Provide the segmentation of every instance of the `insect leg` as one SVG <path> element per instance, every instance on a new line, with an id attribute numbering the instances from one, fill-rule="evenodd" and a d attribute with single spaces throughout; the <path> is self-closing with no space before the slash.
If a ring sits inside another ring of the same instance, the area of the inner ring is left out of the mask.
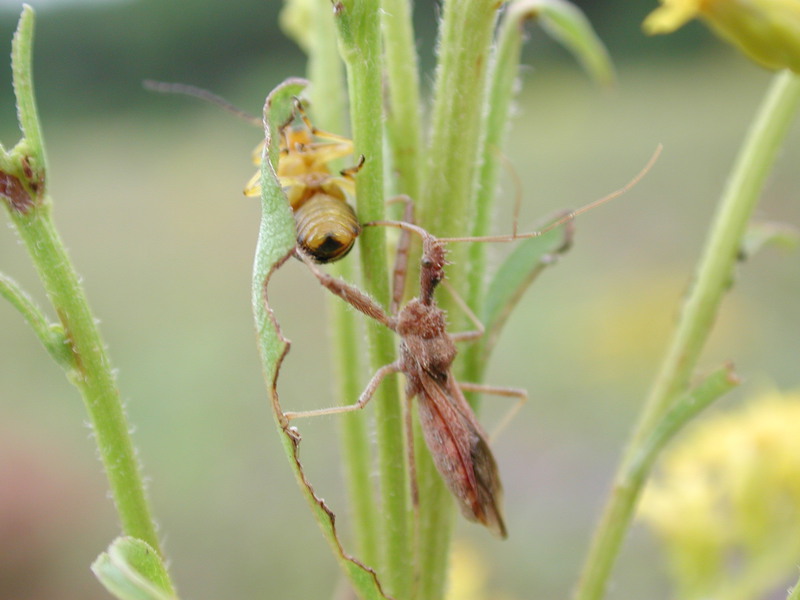
<path id="1" fill-rule="evenodd" d="M 352 148 L 352 140 L 343 136 L 321 130 L 315 127 L 308 116 L 302 102 L 299 98 L 295 97 L 294 100 L 294 110 L 296 115 L 300 117 L 304 124 L 312 135 L 312 136 L 339 142 L 348 145 Z"/>
<path id="2" fill-rule="evenodd" d="M 382 380 L 388 375 L 402 371 L 401 365 L 398 361 L 382 367 L 375 373 L 355 404 L 298 412 L 285 412 L 284 415 L 288 421 L 298 418 L 303 418 L 344 413 L 363 409 L 372 397 Z"/>
<path id="3" fill-rule="evenodd" d="M 397 314 L 404 294 L 408 271 L 408 264 L 411 241 L 410 238 L 410 233 L 407 229 L 402 229 L 396 248 L 394 269 L 392 279 L 392 299 L 389 312 L 393 315 Z M 414 223 L 414 208 L 413 201 L 408 195 L 399 195 L 387 201 L 387 204 L 400 202 L 405 203 L 402 220 L 407 223 Z"/>
<path id="4" fill-rule="evenodd" d="M 521 388 L 516 388 L 500 386 L 494 386 L 465 382 L 458 382 L 458 385 L 462 390 L 482 393 L 505 397 L 510 397 L 517 398 L 517 401 L 500 420 L 493 430 L 490 435 L 490 442 L 495 440 L 500 433 L 505 429 L 528 400 L 528 395 L 527 391 Z"/>
<path id="5" fill-rule="evenodd" d="M 395 331 L 396 324 L 394 318 L 386 314 L 382 307 L 366 294 L 357 288 L 320 270 L 309 256 L 298 247 L 294 252 L 306 265 L 317 278 L 322 285 L 351 305 L 360 312 L 378 321 L 389 328 Z"/>
<path id="6" fill-rule="evenodd" d="M 476 339 L 482 336 L 485 332 L 485 328 L 483 324 L 469 307 L 457 291 L 451 286 L 447 280 L 443 280 L 440 284 L 448 290 L 453 299 L 464 312 L 470 321 L 475 325 L 476 329 L 468 331 L 449 334 L 453 341 L 468 341 Z"/>
<path id="7" fill-rule="evenodd" d="M 407 398 L 405 413 L 405 431 L 407 447 L 407 455 L 412 503 L 415 512 L 418 512 L 419 504 L 419 493 L 417 481 L 415 456 L 412 405 L 412 397 Z"/>
<path id="8" fill-rule="evenodd" d="M 362 169 L 365 162 L 365 157 L 362 153 L 359 158 L 357 164 L 347 168 L 341 170 L 340 173 L 341 176 L 347 179 L 352 179 Z M 352 153 L 352 146 L 351 151 Z"/>

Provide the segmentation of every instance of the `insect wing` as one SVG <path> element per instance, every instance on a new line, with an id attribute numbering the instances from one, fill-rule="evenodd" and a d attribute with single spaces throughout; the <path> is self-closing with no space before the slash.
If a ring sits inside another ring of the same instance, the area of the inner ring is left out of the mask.
<path id="1" fill-rule="evenodd" d="M 488 527 L 498 537 L 505 538 L 507 534 L 501 513 L 502 491 L 497 466 L 482 429 L 450 373 L 442 383 L 431 377 L 423 379 L 418 399 L 419 417 L 425 439 L 436 466 L 449 489 L 456 499 L 463 514 L 468 520 L 479 522 Z"/>

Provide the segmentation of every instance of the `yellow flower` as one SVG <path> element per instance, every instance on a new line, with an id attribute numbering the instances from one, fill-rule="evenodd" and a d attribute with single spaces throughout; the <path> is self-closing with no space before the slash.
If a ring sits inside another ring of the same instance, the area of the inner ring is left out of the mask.
<path id="1" fill-rule="evenodd" d="M 722 590 L 745 583 L 761 590 L 767 589 L 789 573 L 800 556 L 800 399 L 798 394 L 766 394 L 736 412 L 714 416 L 704 421 L 666 452 L 662 460 L 660 476 L 650 483 L 642 499 L 639 516 L 652 527 L 664 543 L 681 598 L 726 597 Z"/>
<path id="2" fill-rule="evenodd" d="M 671 33 L 693 18 L 700 18 L 720 37 L 737 47 L 754 61 L 769 69 L 788 68 L 800 74 L 800 0 L 662 0 L 662 5 L 647 17 L 643 25 L 646 32 L 652 34 Z"/>
<path id="3" fill-rule="evenodd" d="M 489 578 L 489 571 L 486 558 L 476 547 L 464 542 L 455 543 L 451 558 L 451 567 L 449 579 L 449 588 L 446 595 L 446 600 L 514 600 L 501 592 L 490 592 L 488 588 Z"/>

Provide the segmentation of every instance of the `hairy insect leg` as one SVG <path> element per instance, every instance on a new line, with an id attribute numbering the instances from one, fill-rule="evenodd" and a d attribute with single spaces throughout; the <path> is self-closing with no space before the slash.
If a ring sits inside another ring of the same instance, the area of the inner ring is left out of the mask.
<path id="1" fill-rule="evenodd" d="M 395 319 L 386 314 L 382 307 L 366 294 L 356 287 L 332 276 L 320 270 L 307 253 L 297 247 L 294 252 L 317 278 L 322 285 L 348 303 L 360 312 L 376 320 L 394 331 L 396 327 Z"/>
<path id="2" fill-rule="evenodd" d="M 371 379 L 355 404 L 298 412 L 285 412 L 284 415 L 287 420 L 345 413 L 363 409 L 372 397 L 383 379 L 387 376 L 402 371 L 399 361 L 384 366 L 377 370 Z"/>
<path id="3" fill-rule="evenodd" d="M 483 324 L 474 313 L 456 290 L 451 286 L 447 280 L 443 280 L 441 283 L 448 291 L 456 303 L 462 310 L 470 321 L 475 325 L 476 329 L 463 332 L 453 333 L 449 334 L 452 340 L 457 342 L 462 341 L 468 341 L 476 339 L 482 336 L 485 332 L 485 328 Z"/>
<path id="4" fill-rule="evenodd" d="M 410 237 L 411 231 L 402 228 L 395 252 L 395 261 L 392 278 L 392 298 L 390 308 L 390 314 L 396 315 L 401 304 L 405 289 L 408 271 L 408 265 L 411 241 Z M 404 207 L 402 220 L 407 223 L 414 224 L 414 206 L 412 198 L 407 195 L 399 195 L 388 200 L 386 204 L 403 203 Z"/>
<path id="5" fill-rule="evenodd" d="M 489 435 L 489 441 L 493 442 L 497 437 L 508 425 L 514 418 L 528 400 L 528 395 L 527 391 L 521 388 L 517 388 L 501 386 L 493 386 L 489 385 L 465 382 L 458 382 L 459 388 L 464 391 L 476 392 L 485 394 L 489 394 L 497 396 L 517 398 L 517 402 L 512 406 L 500 420 Z"/>

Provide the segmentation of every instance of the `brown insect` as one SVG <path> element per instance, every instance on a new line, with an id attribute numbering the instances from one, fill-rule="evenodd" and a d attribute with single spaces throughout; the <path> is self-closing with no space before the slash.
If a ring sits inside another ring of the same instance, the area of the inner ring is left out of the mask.
<path id="1" fill-rule="evenodd" d="M 409 404 L 416 396 L 421 428 L 437 469 L 456 500 L 465 518 L 482 524 L 500 538 L 508 537 L 502 511 L 502 487 L 496 462 L 490 449 L 487 435 L 464 396 L 462 389 L 519 398 L 514 413 L 527 398 L 527 392 L 521 389 L 457 382 L 450 370 L 456 356 L 456 342 L 476 339 L 483 334 L 483 326 L 457 294 L 450 290 L 459 305 L 476 326 L 476 330 L 458 333 L 447 333 L 445 313 L 437 304 L 433 296 L 437 286 L 445 281 L 446 244 L 450 242 L 505 242 L 539 236 L 624 193 L 636 184 L 651 167 L 660 152 L 660 147 L 643 170 L 624 187 L 558 219 L 539 231 L 517 234 L 501 236 L 448 238 L 437 238 L 411 222 L 373 221 L 363 226 L 388 226 L 419 235 L 423 241 L 419 295 L 398 311 L 395 307 L 402 292 L 406 268 L 407 240 L 403 241 L 395 268 L 392 314 L 388 314 L 381 306 L 359 289 L 320 270 L 311 258 L 299 248 L 295 251 L 324 286 L 364 314 L 382 323 L 400 336 L 399 359 L 378 369 L 355 404 L 309 411 L 284 413 L 287 419 L 335 414 L 363 409 L 385 377 L 400 372 L 406 376 L 406 394 Z M 409 459 L 414 504 L 418 504 L 413 455 Z M 408 434 L 408 451 L 413 454 L 413 441 Z M 407 422 L 406 429 L 410 433 L 410 410 L 406 410 Z M 410 199 L 406 199 L 409 214 Z"/>
<path id="2" fill-rule="evenodd" d="M 519 397 L 523 402 L 528 396 L 524 390 L 457 383 L 450 370 L 457 353 L 455 342 L 475 339 L 483 334 L 483 328 L 471 312 L 466 312 L 478 326 L 477 330 L 453 334 L 446 332 L 446 313 L 435 303 L 434 290 L 443 281 L 446 250 L 444 243 L 417 226 L 402 222 L 376 222 L 368 225 L 388 225 L 416 233 L 423 238 L 419 296 L 411 300 L 396 315 L 389 315 L 373 300 L 358 289 L 319 270 L 311 259 L 301 251 L 297 253 L 324 286 L 363 313 L 377 320 L 397 333 L 401 340 L 398 360 L 379 369 L 371 379 L 356 404 L 312 411 L 284 413 L 287 419 L 333 414 L 362 409 L 369 402 L 383 378 L 394 373 L 403 373 L 406 378 L 406 394 L 409 402 L 416 396 L 421 427 L 435 464 L 466 518 L 486 526 L 497 536 L 505 538 L 507 533 L 502 514 L 502 488 L 496 462 L 489 447 L 488 437 L 462 393 L 462 389 Z M 416 503 L 416 492 L 412 478 L 412 494 Z"/>

